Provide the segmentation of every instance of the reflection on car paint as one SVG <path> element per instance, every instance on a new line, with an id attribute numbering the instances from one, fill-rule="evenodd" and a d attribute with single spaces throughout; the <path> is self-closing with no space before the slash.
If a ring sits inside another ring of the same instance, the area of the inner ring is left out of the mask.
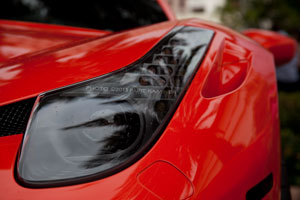
<path id="1" fill-rule="evenodd" d="M 178 98 L 199 66 L 199 63 L 203 57 L 213 35 L 213 31 L 190 27 L 183 27 L 173 31 L 168 35 L 141 60 L 122 70 L 114 72 L 108 75 L 66 88 L 44 94 L 40 97 L 39 102 L 25 136 L 25 142 L 22 148 L 18 170 L 20 176 L 25 182 L 35 182 L 39 185 L 42 180 L 46 185 L 48 180 L 53 182 L 78 178 L 103 172 L 108 172 L 131 159 L 136 159 L 137 155 L 149 145 L 150 141 L 154 140 L 169 117 L 168 113 L 173 112 Z M 51 163 L 56 163 L 53 167 Z"/>

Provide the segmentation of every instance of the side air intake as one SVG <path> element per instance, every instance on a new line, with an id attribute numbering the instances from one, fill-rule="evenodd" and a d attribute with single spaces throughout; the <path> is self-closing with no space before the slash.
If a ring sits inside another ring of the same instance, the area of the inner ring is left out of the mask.
<path id="1" fill-rule="evenodd" d="M 33 98 L 21 101 L 0 107 L 0 137 L 5 136 L 13 135 L 23 133 L 25 133 L 26 128 L 30 115 L 32 109 L 36 98 Z"/>

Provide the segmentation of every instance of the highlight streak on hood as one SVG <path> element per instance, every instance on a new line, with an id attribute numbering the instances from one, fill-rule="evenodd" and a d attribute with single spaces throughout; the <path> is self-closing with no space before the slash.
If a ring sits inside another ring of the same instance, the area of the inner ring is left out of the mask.
<path id="1" fill-rule="evenodd" d="M 99 37 L 111 34 L 111 32 L 107 31 L 101 31 L 79 28 L 75 28 L 53 25 L 47 25 L 34 23 L 24 22 L 17 22 L 4 20 L 0 20 L 0 64 L 22 55 L 31 54 L 36 52 L 54 47 L 60 45 L 86 39 L 95 37 Z"/>
<path id="2" fill-rule="evenodd" d="M 86 32 L 71 28 L 71 34 L 60 26 L 56 26 L 44 34 L 41 32 L 36 31 L 36 26 L 32 29 L 28 27 L 21 31 L 9 26 L 0 25 L 0 39 L 4 35 L 14 43 L 17 52 L 6 57 L 4 62 L 0 62 L 0 106 L 24 99 L 36 96 L 43 92 L 62 87 L 99 76 L 121 68 L 130 64 L 142 57 L 166 34 L 176 25 L 176 22 L 166 22 L 154 25 L 113 34 L 109 32 L 93 31 Z M 7 53 L 7 49 L 1 47 L 6 43 L 0 40 L 0 51 Z M 45 28 L 49 28 L 48 25 L 39 25 Z M 1 31 L 1 29 L 9 29 L 9 31 Z M 49 46 L 53 44 L 50 48 L 42 49 Z M 17 37 L 19 40 L 12 40 Z M 19 27 L 18 22 L 16 26 Z"/>

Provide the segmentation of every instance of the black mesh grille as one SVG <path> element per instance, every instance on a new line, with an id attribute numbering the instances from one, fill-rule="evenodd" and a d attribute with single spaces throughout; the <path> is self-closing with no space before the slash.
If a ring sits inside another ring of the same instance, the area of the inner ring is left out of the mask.
<path id="1" fill-rule="evenodd" d="M 32 109 L 36 98 L 32 98 L 15 103 L 7 105 L 0 107 L 0 137 L 23 133 L 25 132 L 26 128 L 30 115 Z"/>

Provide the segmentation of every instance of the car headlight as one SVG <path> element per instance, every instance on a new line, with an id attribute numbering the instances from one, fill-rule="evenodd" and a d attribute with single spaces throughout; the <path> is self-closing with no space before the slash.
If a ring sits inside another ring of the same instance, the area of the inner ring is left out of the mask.
<path id="1" fill-rule="evenodd" d="M 20 181 L 30 186 L 53 186 L 76 183 L 104 177 L 117 172 L 127 167 L 141 157 L 151 147 L 163 130 L 179 102 L 187 86 L 198 67 L 213 36 L 213 31 L 190 27 L 178 27 L 172 31 L 145 56 L 135 63 L 122 69 L 100 77 L 60 89 L 41 94 L 38 99 L 25 134 L 17 167 L 17 173 Z"/>

